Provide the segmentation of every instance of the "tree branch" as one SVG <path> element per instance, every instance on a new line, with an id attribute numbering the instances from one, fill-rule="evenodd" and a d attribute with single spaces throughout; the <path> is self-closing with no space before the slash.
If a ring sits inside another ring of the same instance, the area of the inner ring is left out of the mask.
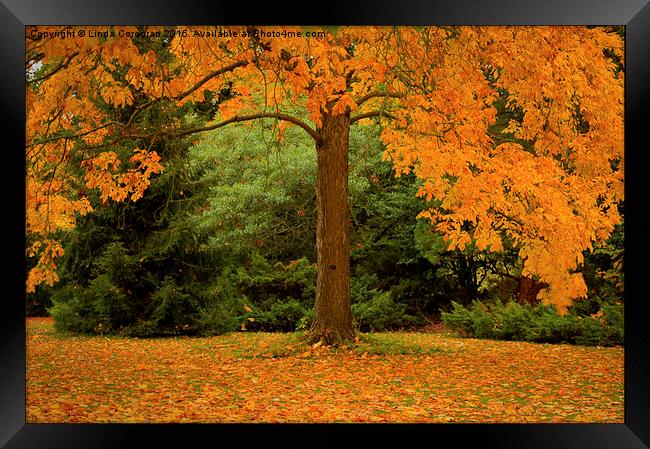
<path id="1" fill-rule="evenodd" d="M 261 112 L 261 113 L 239 116 L 235 116 L 224 121 L 205 127 L 188 130 L 173 134 L 174 137 L 180 137 L 191 134 L 217 129 L 232 123 L 248 121 L 263 118 L 274 118 L 280 120 L 289 122 L 304 129 L 315 141 L 319 141 L 320 137 L 318 133 L 306 123 L 301 120 L 290 115 L 278 112 Z"/>
<path id="2" fill-rule="evenodd" d="M 45 80 L 52 76 L 64 68 L 67 68 L 72 60 L 80 53 L 78 51 L 73 53 L 65 60 L 60 63 L 49 72 L 41 77 L 30 79 L 32 80 L 27 80 L 27 84 L 34 84 Z"/>
<path id="3" fill-rule="evenodd" d="M 354 102 L 359 106 L 365 102 L 372 98 L 378 97 L 393 98 L 403 98 L 405 94 L 394 92 L 390 92 L 372 91 Z"/>
<path id="4" fill-rule="evenodd" d="M 372 111 L 360 114 L 359 114 L 351 118 L 350 122 L 351 124 L 357 121 L 365 118 L 374 117 L 386 117 L 391 119 L 395 119 L 395 117 L 388 113 L 384 111 Z"/>
<path id="5" fill-rule="evenodd" d="M 517 276 L 506 272 L 495 270 L 493 270 L 493 274 L 495 274 L 499 276 L 508 278 L 516 280 L 521 280 L 522 276 Z"/>
<path id="6" fill-rule="evenodd" d="M 63 139 L 70 139 L 70 140 L 82 137 L 90 134 L 100 130 L 109 126 L 118 126 L 125 127 L 120 123 L 115 121 L 111 121 L 98 126 L 89 130 L 75 134 L 67 135 L 65 134 L 61 135 L 33 141 L 32 143 L 26 145 L 26 148 L 34 147 L 38 145 L 42 145 L 51 142 Z"/>
<path id="7" fill-rule="evenodd" d="M 497 216 L 501 217 L 516 224 L 523 229 L 525 229 L 524 223 L 520 220 L 512 217 L 501 212 L 493 209 L 489 211 Z"/>
<path id="8" fill-rule="evenodd" d="M 177 101 L 190 95 L 211 79 L 224 73 L 232 71 L 237 68 L 249 63 L 246 61 L 236 61 L 236 62 L 212 72 L 204 77 L 190 88 L 177 96 L 170 98 Z M 129 127 L 139 113 L 148 108 L 159 101 L 160 101 L 165 97 L 156 97 L 137 107 L 127 122 L 126 127 Z"/>
<path id="9" fill-rule="evenodd" d="M 191 94 L 198 89 L 204 84 L 211 79 L 224 73 L 232 71 L 237 68 L 248 64 L 248 61 L 237 61 L 229 65 L 221 68 L 207 75 L 190 88 L 172 99 L 180 100 L 186 97 Z"/>

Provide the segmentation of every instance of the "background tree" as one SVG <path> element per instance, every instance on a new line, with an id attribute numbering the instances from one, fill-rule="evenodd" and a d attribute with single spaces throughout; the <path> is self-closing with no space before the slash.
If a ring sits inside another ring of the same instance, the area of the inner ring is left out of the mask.
<path id="1" fill-rule="evenodd" d="M 136 35 L 81 39 L 33 39 L 32 29 L 28 29 L 27 52 L 28 98 L 28 231 L 41 235 L 30 251 L 41 256 L 28 281 L 28 288 L 42 281 L 55 281 L 53 258 L 64 251 L 51 237 L 57 229 L 74 225 L 74 215 L 90 211 L 88 201 L 56 168 L 78 157 L 86 171 L 86 185 L 99 188 L 103 198 L 138 200 L 148 185 L 150 177 L 161 170 L 157 154 L 151 151 L 161 138 L 171 140 L 235 123 L 265 118 L 277 119 L 280 138 L 286 123 L 300 127 L 313 139 L 317 156 L 317 287 L 312 339 L 334 343 L 353 336 L 349 287 L 348 158 L 350 125 L 373 116 L 386 124 L 381 137 L 399 174 L 412 171 L 424 181 L 419 195 L 442 200 L 422 216 L 430 218 L 452 247 L 462 249 L 471 241 L 480 249 L 502 250 L 502 236 L 510 237 L 524 262 L 523 275 L 535 275 L 549 286 L 541 292 L 544 299 L 565 310 L 571 299 L 586 295 L 585 283 L 575 270 L 592 241 L 604 241 L 620 218 L 615 206 L 622 198 L 622 42 L 618 35 L 601 28 L 564 27 L 458 28 L 340 28 L 321 38 L 298 37 L 299 27 L 282 36 L 250 28 L 225 41 L 201 34 L 208 30 L 192 30 L 193 36 L 174 34 L 173 39 L 162 38 L 166 51 L 158 52 L 139 46 Z M 225 90 L 231 98 L 219 105 L 215 123 L 197 126 L 176 108 L 190 102 L 203 101 Z M 507 126 L 513 141 L 496 145 L 488 130 L 496 118 L 495 102 L 501 98 L 522 117 Z M 130 161 L 135 167 L 121 173 L 115 152 L 90 153 L 127 140 L 148 149 L 137 151 Z M 165 109 L 173 113 L 163 126 L 151 128 L 143 118 L 150 109 Z M 121 122 L 108 118 L 100 105 L 109 104 L 124 115 Z M 532 151 L 519 143 L 522 139 L 532 143 Z"/>

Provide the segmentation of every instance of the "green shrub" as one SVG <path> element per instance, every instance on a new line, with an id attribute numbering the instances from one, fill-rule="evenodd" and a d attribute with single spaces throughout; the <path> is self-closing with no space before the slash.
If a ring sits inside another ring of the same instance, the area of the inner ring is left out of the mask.
<path id="1" fill-rule="evenodd" d="M 73 285 L 67 285 L 52 292 L 52 301 L 53 305 L 49 310 L 50 315 L 55 319 L 55 328 L 60 331 L 83 333 L 110 333 L 117 330 L 130 323 L 132 316 L 132 309 L 128 298 L 120 288 L 115 285 L 107 275 L 101 275 L 91 281 L 87 288 Z"/>
<path id="2" fill-rule="evenodd" d="M 479 338 L 495 338 L 497 335 L 497 321 L 479 301 L 473 303 L 470 314 L 472 321 L 472 332 Z"/>
<path id="3" fill-rule="evenodd" d="M 587 345 L 591 346 L 602 345 L 607 345 L 609 340 L 607 327 L 600 321 L 589 317 L 585 318 L 577 319 L 576 328 L 575 343 L 581 345 Z"/>
<path id="4" fill-rule="evenodd" d="M 196 329 L 199 334 L 208 336 L 221 334 L 234 331 L 238 329 L 240 324 L 237 318 L 233 307 L 228 304 L 216 303 L 212 303 L 198 311 L 200 312 L 195 324 Z"/>
<path id="5" fill-rule="evenodd" d="M 496 335 L 498 323 L 494 316 L 489 313 L 487 306 L 478 301 L 474 301 L 468 309 L 456 302 L 452 301 L 452 312 L 441 312 L 441 316 L 444 322 L 449 328 L 453 329 L 466 336 L 473 336 L 479 338 L 496 338 Z"/>
<path id="6" fill-rule="evenodd" d="M 580 345 L 592 345 L 609 346 L 623 343 L 623 308 L 622 304 L 605 305 L 598 314 L 583 316 L 572 313 L 562 316 L 558 314 L 554 306 L 519 304 L 511 301 L 505 305 L 499 301 L 489 304 L 474 301 L 468 308 L 454 302 L 452 308 L 450 312 L 441 311 L 441 317 L 446 326 L 462 335 L 479 338 L 489 338 L 507 340 L 529 341 L 543 343 L 572 343 Z"/>
<path id="7" fill-rule="evenodd" d="M 270 302 L 269 307 L 261 307 L 267 311 L 276 300 L 286 301 L 294 299 L 305 305 L 313 304 L 315 296 L 316 274 L 316 267 L 305 258 L 294 260 L 287 263 L 279 262 L 273 263 L 258 253 L 253 253 L 248 264 L 238 267 L 232 280 L 236 285 L 240 295 L 255 299 L 259 303 Z"/>
<path id="8" fill-rule="evenodd" d="M 358 328 L 362 331 L 379 331 L 400 328 L 411 324 L 415 321 L 414 317 L 406 313 L 406 304 L 395 303 L 392 298 L 390 292 L 382 292 L 375 290 L 368 291 L 369 298 L 365 301 L 352 304 L 352 316 Z"/>
<path id="9" fill-rule="evenodd" d="M 164 283 L 151 297 L 151 306 L 150 320 L 153 324 L 154 331 L 158 334 L 167 334 L 194 333 L 195 322 L 198 317 L 199 302 L 193 295 L 187 293 L 184 288 L 178 286 L 173 279 L 167 278 Z"/>
<path id="10" fill-rule="evenodd" d="M 274 303 L 267 309 L 262 309 L 255 305 L 252 307 L 253 311 L 241 317 L 241 321 L 245 323 L 246 329 L 251 330 L 280 331 L 295 331 L 301 321 L 307 313 L 306 307 L 300 302 L 294 299 L 290 299 L 285 301 L 278 301 Z M 248 319 L 253 317 L 254 321 Z"/>
<path id="11" fill-rule="evenodd" d="M 451 304 L 452 308 L 451 312 L 441 311 L 441 318 L 446 326 L 463 335 L 469 336 L 473 335 L 473 317 L 469 309 L 452 300 Z"/>
<path id="12" fill-rule="evenodd" d="M 64 332 L 92 333 L 98 328 L 100 323 L 97 319 L 92 303 L 85 293 L 85 289 L 81 287 L 68 285 L 56 290 L 52 294 L 52 306 L 47 310 L 54 319 L 54 327 L 57 332 Z"/>
<path id="13" fill-rule="evenodd" d="M 194 294 L 199 298 L 201 304 L 198 309 L 198 316 L 195 323 L 196 333 L 203 335 L 217 335 L 238 330 L 240 327 L 241 321 L 240 316 L 244 302 L 237 291 L 236 286 L 230 278 L 229 271 L 225 269 L 221 274 L 214 279 L 209 285 L 201 284 L 197 285 L 194 290 Z"/>
<path id="14" fill-rule="evenodd" d="M 96 317 L 102 325 L 104 331 L 117 330 L 123 328 L 131 323 L 133 315 L 133 309 L 125 292 L 113 282 L 108 275 L 103 274 L 92 280 L 84 294 L 92 304 Z"/>
<path id="15" fill-rule="evenodd" d="M 509 340 L 526 340 L 527 334 L 533 319 L 531 310 L 528 309 L 515 302 L 506 303 L 505 307 L 501 302 L 496 303 L 497 316 L 501 317 L 496 326 L 496 330 L 501 336 L 501 338 Z"/>
<path id="16" fill-rule="evenodd" d="M 570 343 L 574 342 L 575 335 L 578 333 L 577 324 L 577 316 L 571 315 L 561 316 L 557 314 L 556 309 L 552 306 L 537 305 L 539 306 L 532 308 L 533 318 L 529 325 L 525 340 L 543 343 L 560 343 L 565 342 Z"/>
<path id="17" fill-rule="evenodd" d="M 624 306 L 621 302 L 617 304 L 612 304 L 604 305 L 602 309 L 604 313 L 605 322 L 610 330 L 610 338 L 621 344 L 624 344 Z"/>
<path id="18" fill-rule="evenodd" d="M 309 308 L 303 316 L 298 322 L 296 328 L 296 330 L 304 331 L 309 329 L 311 326 L 313 322 L 314 318 L 314 312 L 313 308 Z"/>
<path id="19" fill-rule="evenodd" d="M 246 330 L 283 331 L 295 331 L 305 316 L 313 307 L 315 295 L 316 273 L 316 267 L 305 258 L 294 260 L 287 263 L 279 262 L 273 263 L 257 253 L 253 253 L 248 264 L 239 267 L 235 272 L 231 280 L 242 303 L 246 303 L 253 311 L 243 314 L 241 306 L 238 312 L 240 322 L 245 322 Z"/>
<path id="20" fill-rule="evenodd" d="M 306 313 L 305 307 L 299 302 L 295 300 L 291 300 L 287 302 L 279 302 L 272 305 L 270 312 L 272 317 L 272 321 L 270 326 L 272 330 L 294 331 L 298 323 Z"/>

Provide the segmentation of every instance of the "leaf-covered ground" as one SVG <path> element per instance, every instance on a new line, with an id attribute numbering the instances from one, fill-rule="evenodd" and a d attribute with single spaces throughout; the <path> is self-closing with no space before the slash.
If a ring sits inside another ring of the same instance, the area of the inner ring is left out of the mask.
<path id="1" fill-rule="evenodd" d="M 390 333 L 362 336 L 361 341 L 347 349 L 311 348 L 302 343 L 299 334 L 239 333 L 209 338 L 136 339 L 96 337 L 67 337 L 54 334 L 51 319 L 27 319 L 27 422 L 471 422 L 623 422 L 623 348 L 599 348 L 454 338 L 444 333 Z"/>

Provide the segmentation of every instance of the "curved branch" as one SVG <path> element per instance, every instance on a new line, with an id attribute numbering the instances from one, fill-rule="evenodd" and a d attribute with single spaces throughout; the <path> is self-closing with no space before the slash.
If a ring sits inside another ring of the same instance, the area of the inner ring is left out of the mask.
<path id="1" fill-rule="evenodd" d="M 178 101 L 190 95 L 211 79 L 224 73 L 232 71 L 237 68 L 248 64 L 248 61 L 236 61 L 236 62 L 210 73 L 204 77 L 191 87 L 177 96 L 171 97 L 171 99 Z M 128 120 L 126 126 L 129 127 L 139 113 L 166 97 L 156 97 L 137 107 Z"/>
<path id="2" fill-rule="evenodd" d="M 404 94 L 396 92 L 389 92 L 373 91 L 363 96 L 354 102 L 358 105 L 358 106 L 362 104 L 372 98 L 378 97 L 393 98 L 403 98 Z"/>
<path id="3" fill-rule="evenodd" d="M 248 64 L 248 61 L 237 61 L 229 65 L 221 68 L 207 75 L 187 90 L 176 96 L 172 98 L 176 100 L 180 100 L 186 97 L 191 94 L 198 89 L 204 84 L 211 79 L 224 73 L 232 71 L 237 68 Z"/>
<path id="4" fill-rule="evenodd" d="M 100 130 L 109 126 L 116 126 L 125 127 L 125 125 L 115 121 L 110 121 L 89 130 L 75 134 L 67 135 L 65 134 L 34 141 L 30 144 L 26 144 L 26 148 L 34 147 L 38 145 L 42 145 L 51 142 L 63 139 L 76 139 L 90 134 Z"/>
<path id="5" fill-rule="evenodd" d="M 273 118 L 291 123 L 302 128 L 316 141 L 320 140 L 319 134 L 312 128 L 308 124 L 297 118 L 287 114 L 276 112 L 264 112 L 253 114 L 233 117 L 224 121 L 205 127 L 188 130 L 173 134 L 176 137 L 180 137 L 191 134 L 217 129 L 232 123 L 248 121 L 263 118 Z"/>
<path id="6" fill-rule="evenodd" d="M 85 147 L 87 149 L 91 149 L 100 148 L 127 139 L 151 139 L 163 135 L 176 138 L 201 132 L 217 129 L 232 123 L 248 121 L 263 118 L 274 118 L 292 123 L 302 128 L 316 141 L 320 140 L 319 134 L 306 123 L 295 117 L 282 113 L 267 112 L 241 116 L 236 116 L 219 123 L 204 127 L 187 130 L 176 133 L 157 133 L 143 134 L 129 133 L 121 135 L 102 143 Z M 108 126 L 119 126 L 126 129 L 123 124 L 116 122 L 109 122 L 91 130 L 73 135 L 63 135 L 33 143 L 27 147 L 34 146 L 65 138 L 70 139 L 78 138 L 91 133 Z"/>
<path id="7" fill-rule="evenodd" d="M 371 111 L 365 113 L 359 114 L 353 117 L 351 117 L 350 122 L 351 124 L 359 120 L 372 117 L 387 117 L 385 118 L 395 119 L 395 117 L 391 115 L 391 114 L 384 111 Z"/>

